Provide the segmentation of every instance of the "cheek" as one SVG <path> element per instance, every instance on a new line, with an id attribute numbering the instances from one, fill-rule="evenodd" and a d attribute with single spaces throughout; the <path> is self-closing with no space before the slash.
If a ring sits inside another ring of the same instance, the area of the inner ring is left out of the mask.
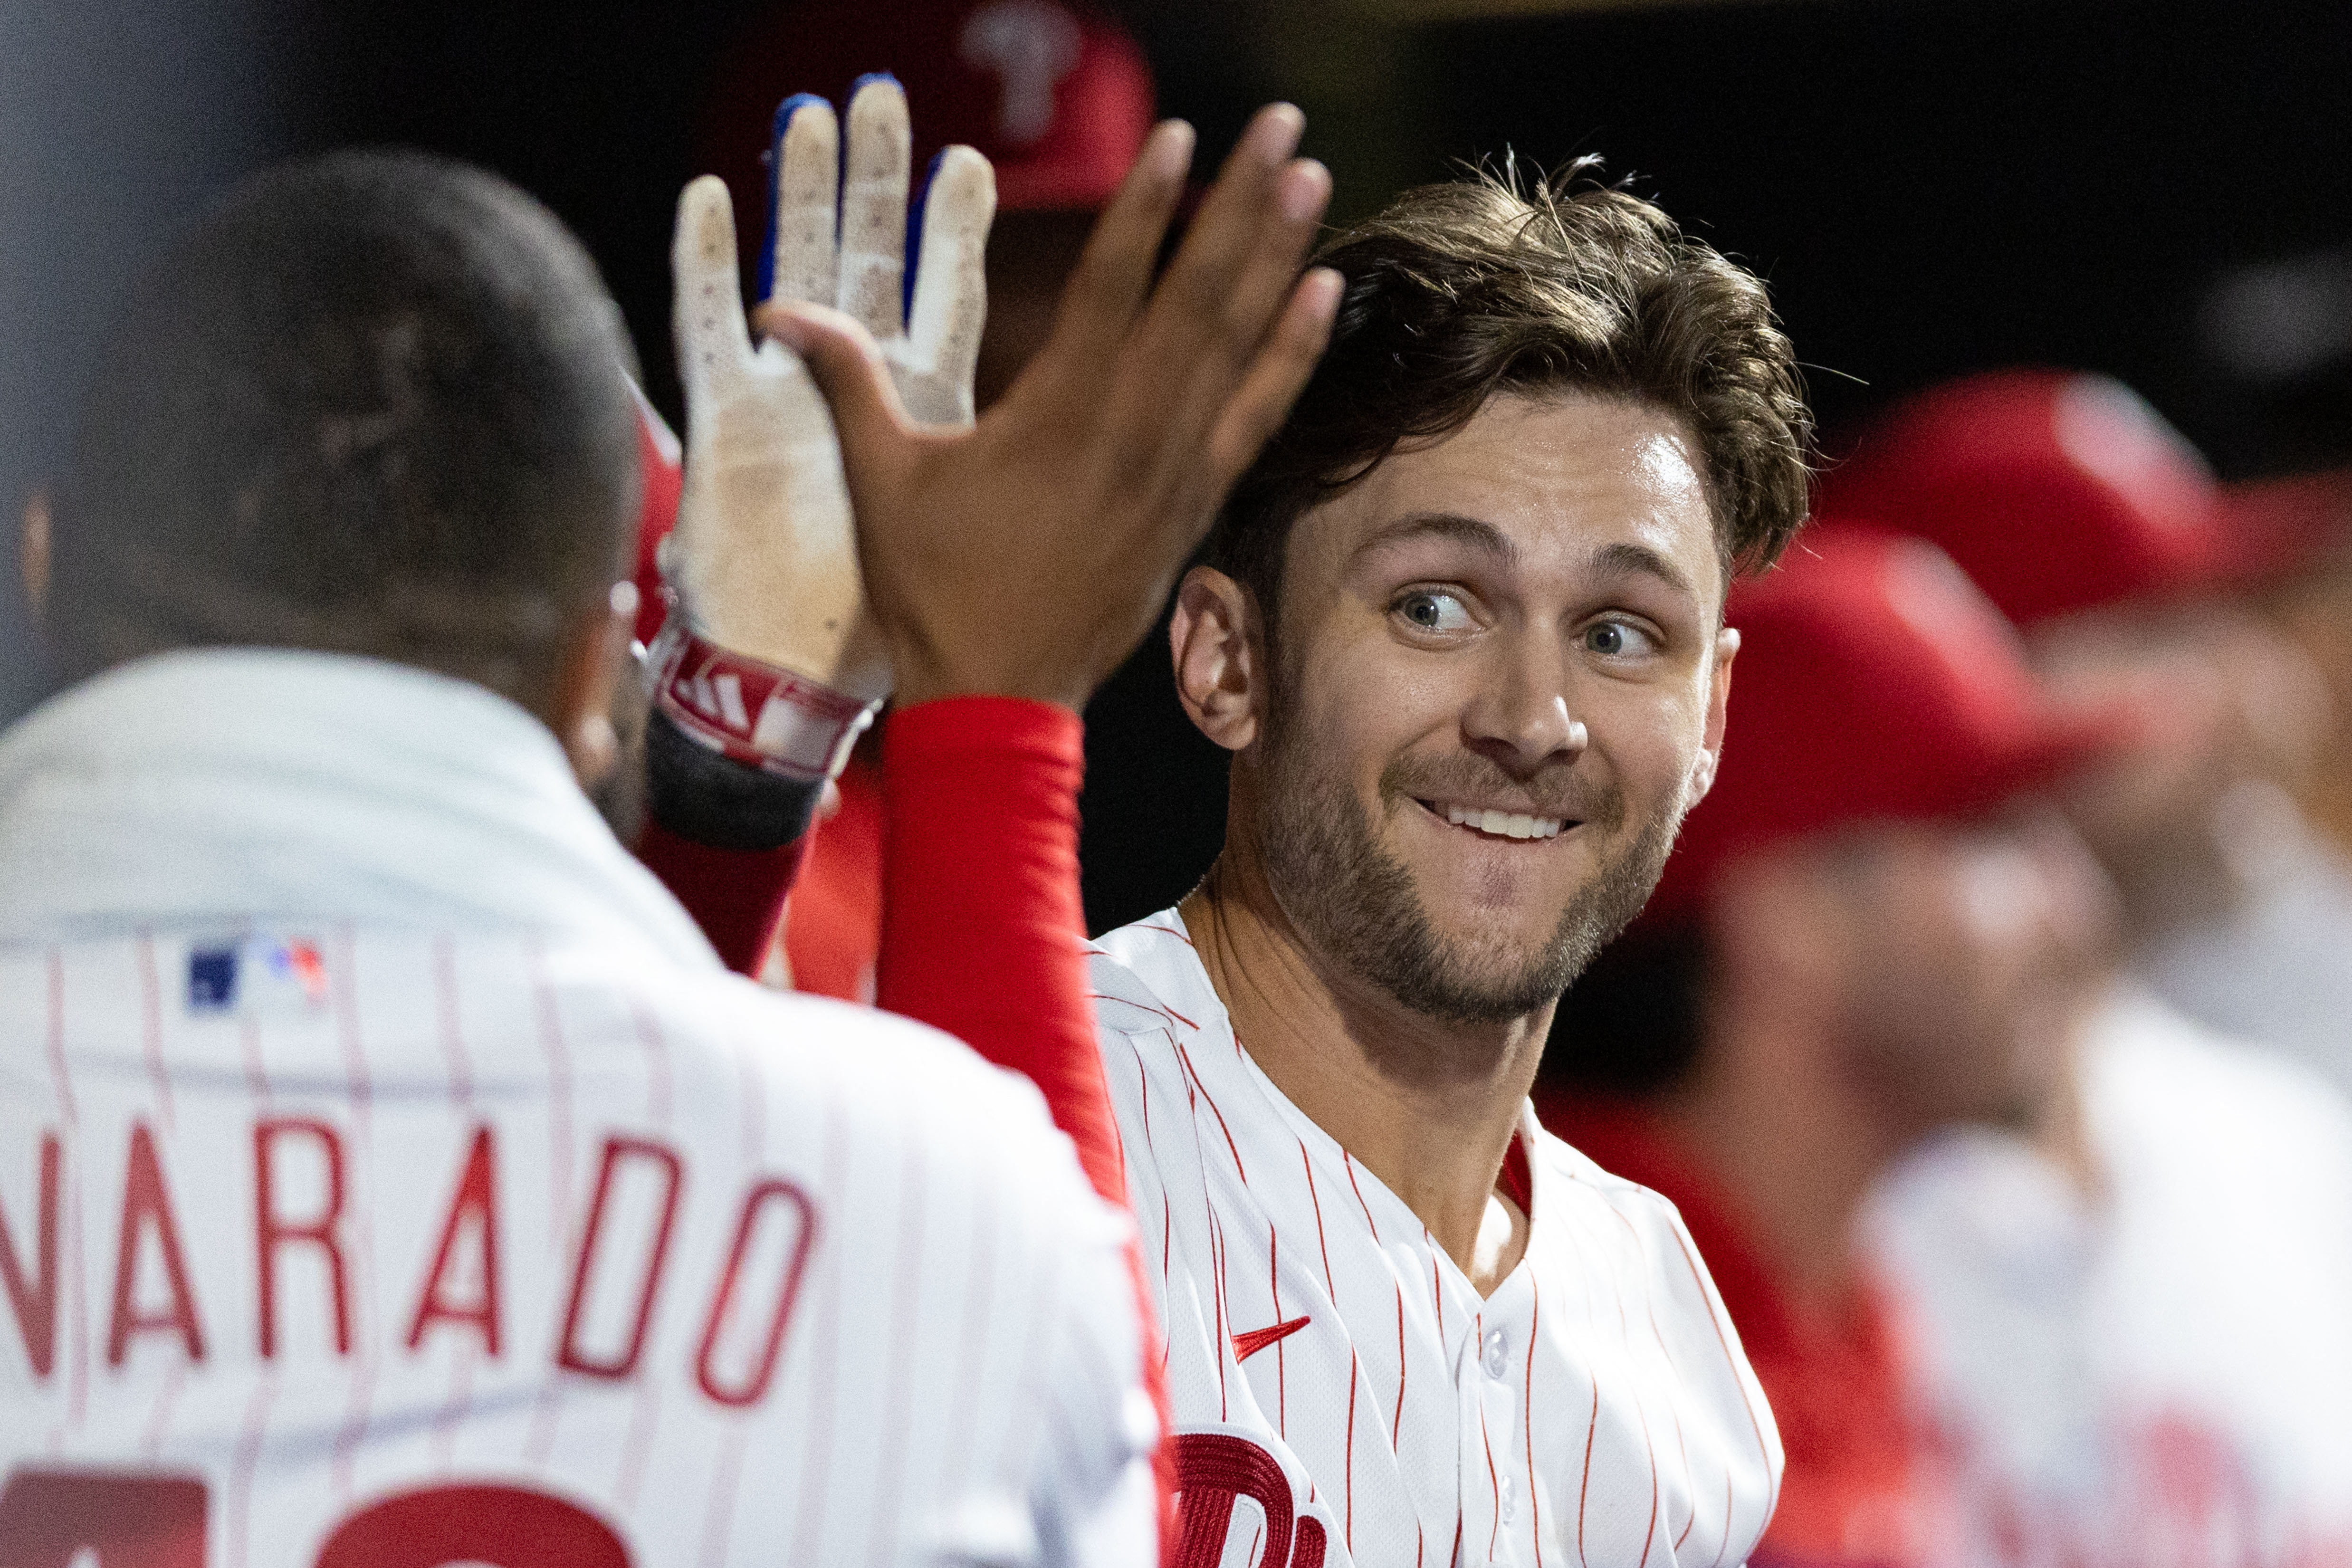
<path id="1" fill-rule="evenodd" d="M 1634 805 L 1670 799 L 1680 791 L 1696 758 L 1703 734 L 1703 704 L 1693 700 L 1662 700 L 1655 688 L 1597 683 L 1570 711 L 1587 725 L 1590 751 L 1606 766 Z"/>
<path id="2" fill-rule="evenodd" d="M 1388 638 L 1358 637 L 1349 639 L 1330 638 L 1294 668 L 1287 692 L 1289 711 L 1311 731 L 1321 766 L 1331 770 L 1349 758 L 1349 772 L 1374 781 L 1391 760 L 1435 739 L 1459 736 L 1462 713 L 1475 693 L 1477 674 L 1474 659 L 1438 658 L 1400 647 Z"/>

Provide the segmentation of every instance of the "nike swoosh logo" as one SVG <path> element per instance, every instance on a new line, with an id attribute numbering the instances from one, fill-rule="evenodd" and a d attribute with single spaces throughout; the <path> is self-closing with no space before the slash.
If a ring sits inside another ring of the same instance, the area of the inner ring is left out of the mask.
<path id="1" fill-rule="evenodd" d="M 1302 1316 L 1265 1328 L 1235 1334 L 1232 1338 L 1237 1363 L 1305 1328 L 1310 1321 L 1309 1316 Z"/>

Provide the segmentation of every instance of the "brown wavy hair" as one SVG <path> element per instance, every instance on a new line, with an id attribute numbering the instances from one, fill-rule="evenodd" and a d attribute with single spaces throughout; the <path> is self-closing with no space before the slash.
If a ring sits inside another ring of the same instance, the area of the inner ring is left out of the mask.
<path id="1" fill-rule="evenodd" d="M 1530 182 L 1511 163 L 1405 192 L 1381 213 L 1327 241 L 1315 261 L 1340 271 L 1346 285 L 1328 350 L 1285 425 L 1236 487 L 1207 541 L 1202 559 L 1251 588 L 1271 626 L 1289 529 L 1302 512 L 1351 487 L 1398 449 L 1433 442 L 1461 428 L 1497 395 L 1580 391 L 1647 403 L 1683 420 L 1701 449 L 1726 573 L 1760 570 L 1778 557 L 1808 515 L 1813 425 L 1791 348 L 1758 277 L 1684 233 L 1663 210 L 1601 179 L 1600 160 L 1587 156 Z"/>

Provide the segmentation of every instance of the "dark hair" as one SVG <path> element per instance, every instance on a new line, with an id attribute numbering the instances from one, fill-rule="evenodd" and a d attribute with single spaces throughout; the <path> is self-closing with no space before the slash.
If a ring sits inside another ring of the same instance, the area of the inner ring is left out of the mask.
<path id="1" fill-rule="evenodd" d="M 1528 187 L 1513 165 L 1405 192 L 1378 216 L 1332 238 L 1316 260 L 1342 273 L 1346 286 L 1328 352 L 1283 427 L 1240 481 L 1211 535 L 1202 559 L 1251 588 L 1271 624 L 1289 527 L 1302 512 L 1356 483 L 1401 446 L 1433 441 L 1461 428 L 1497 395 L 1573 389 L 1643 401 L 1685 421 L 1702 450 L 1726 570 L 1769 564 L 1807 516 L 1812 424 L 1789 341 L 1777 326 L 1760 280 L 1683 232 L 1658 207 L 1600 181 L 1598 159 L 1582 158 Z"/>
<path id="2" fill-rule="evenodd" d="M 1643 1098 L 1671 1090 L 1685 1082 L 1698 1064 L 1704 1046 L 1706 986 L 1709 964 L 1708 941 L 1697 921 L 1640 922 L 1593 958 L 1562 998 L 1555 1013 L 1540 1069 L 1540 1081 L 1554 1090 Z"/>
<path id="3" fill-rule="evenodd" d="M 344 152 L 282 167 L 247 182 L 145 277 L 98 365 L 58 500 L 49 624 L 68 678 L 166 647 L 261 644 L 374 655 L 473 679 L 534 707 L 551 698 L 568 636 L 619 574 L 639 484 L 621 331 L 592 262 L 551 213 L 490 174 L 409 152 Z"/>

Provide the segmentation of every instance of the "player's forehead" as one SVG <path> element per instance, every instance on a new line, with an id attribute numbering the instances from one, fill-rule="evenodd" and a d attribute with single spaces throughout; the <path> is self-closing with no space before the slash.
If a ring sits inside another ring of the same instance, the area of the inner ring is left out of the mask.
<path id="1" fill-rule="evenodd" d="M 1653 563 L 1713 608 L 1719 606 L 1724 584 L 1700 447 L 1678 417 L 1650 404 L 1574 391 L 1539 396 L 1505 395 L 1491 401 L 1463 427 L 1436 441 L 1409 447 L 1388 457 L 1357 485 L 1300 516 L 1290 541 L 1286 575 L 1336 581 L 1352 574 L 1414 571 L 1459 557 L 1483 555 L 1535 588 L 1547 580 L 1567 586 L 1638 559 Z"/>

